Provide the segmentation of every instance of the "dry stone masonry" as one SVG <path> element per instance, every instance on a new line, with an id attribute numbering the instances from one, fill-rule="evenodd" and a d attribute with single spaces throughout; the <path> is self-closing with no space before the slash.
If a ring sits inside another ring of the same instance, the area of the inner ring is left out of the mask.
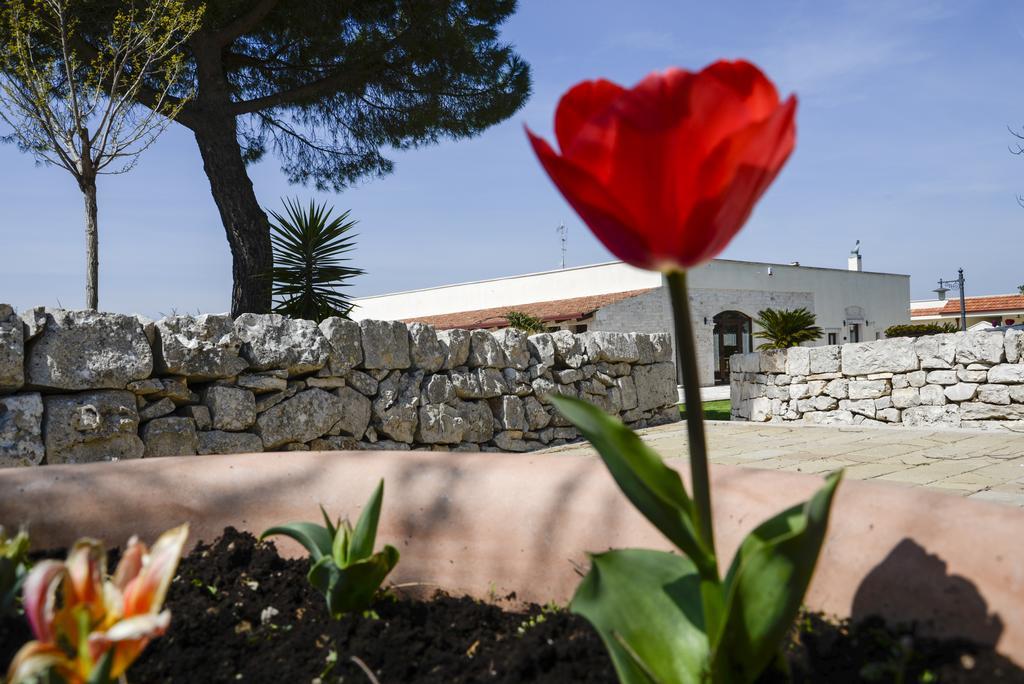
<path id="1" fill-rule="evenodd" d="M 155 321 L 119 314 L 37 308 L 19 313 L 0 303 L 0 467 L 88 462 L 146 457 L 294 450 L 403 449 L 525 452 L 578 439 L 578 433 L 553 407 L 547 397 L 555 393 L 587 399 L 636 428 L 678 420 L 674 369 L 668 335 L 594 332 L 575 335 L 565 331 L 528 336 L 515 329 L 496 331 L 436 330 L 424 324 L 332 318 L 318 324 L 271 314 L 174 316 Z"/>
<path id="2" fill-rule="evenodd" d="M 800 421 L 817 424 L 902 425 L 912 427 L 954 427 L 1024 431 L 1024 329 L 947 333 L 917 338 L 897 338 L 837 346 L 803 347 L 737 355 L 730 359 L 734 419 L 762 422 Z"/>

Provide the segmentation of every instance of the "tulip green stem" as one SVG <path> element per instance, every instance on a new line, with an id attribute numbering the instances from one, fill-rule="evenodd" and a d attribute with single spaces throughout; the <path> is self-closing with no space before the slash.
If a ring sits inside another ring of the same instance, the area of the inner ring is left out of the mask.
<path id="1" fill-rule="evenodd" d="M 666 275 L 673 312 L 677 363 L 682 373 L 693 493 L 696 517 L 695 524 L 698 534 L 713 558 L 714 547 L 708 462 L 698 371 L 696 361 L 697 357 L 688 297 L 685 271 L 672 271 Z"/>

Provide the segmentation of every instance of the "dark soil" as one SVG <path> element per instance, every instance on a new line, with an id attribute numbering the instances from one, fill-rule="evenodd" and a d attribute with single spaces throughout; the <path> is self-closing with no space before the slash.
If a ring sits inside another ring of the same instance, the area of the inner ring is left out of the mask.
<path id="1" fill-rule="evenodd" d="M 372 683 L 364 667 L 382 684 L 401 682 L 616 682 L 614 673 L 599 638 L 584 619 L 553 607 L 532 606 L 524 613 L 501 608 L 512 596 L 486 603 L 439 594 L 427 601 L 389 596 L 378 601 L 371 615 L 330 620 L 320 597 L 306 584 L 307 561 L 280 559 L 271 543 L 260 544 L 251 536 L 228 528 L 216 543 L 198 546 L 181 564 L 167 601 L 174 618 L 169 633 L 151 643 L 129 672 L 132 684 L 173 682 Z M 989 650 L 961 642 L 939 641 L 915 637 L 912 630 L 890 629 L 876 619 L 853 627 L 809 614 L 801 616 L 788 655 L 795 682 L 1024 682 L 1024 671 Z M 0 618 L 0 674 L 21 643 L 30 637 L 24 618 Z"/>

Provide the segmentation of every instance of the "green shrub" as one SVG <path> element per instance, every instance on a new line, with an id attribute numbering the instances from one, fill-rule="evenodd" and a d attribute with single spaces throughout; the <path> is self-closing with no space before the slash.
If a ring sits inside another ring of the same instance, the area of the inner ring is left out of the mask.
<path id="1" fill-rule="evenodd" d="M 538 318 L 522 312 L 513 310 L 505 313 L 509 326 L 529 334 L 541 333 L 545 331 L 545 327 L 542 320 Z"/>
<path id="2" fill-rule="evenodd" d="M 758 318 L 754 321 L 763 329 L 753 334 L 756 338 L 768 340 L 757 347 L 762 350 L 769 349 L 782 349 L 799 346 L 803 343 L 819 339 L 822 335 L 822 329 L 816 325 L 816 315 L 805 308 L 791 310 L 766 308 L 758 313 Z"/>
<path id="3" fill-rule="evenodd" d="M 891 326 L 884 331 L 887 338 L 904 337 L 910 337 L 915 338 L 930 335 L 956 332 L 960 329 L 957 324 L 949 322 L 940 324 L 934 323 L 900 324 Z"/>

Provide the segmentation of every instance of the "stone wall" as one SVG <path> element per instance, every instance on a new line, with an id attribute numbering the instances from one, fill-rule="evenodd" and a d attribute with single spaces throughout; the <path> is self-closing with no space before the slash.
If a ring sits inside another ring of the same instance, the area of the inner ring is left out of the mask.
<path id="1" fill-rule="evenodd" d="M 753 421 L 800 421 L 818 424 L 858 424 L 1024 430 L 1024 330 L 1012 329 L 1005 331 L 961 332 L 915 338 L 898 338 L 836 346 L 800 347 L 734 356 L 731 361 L 732 418 Z"/>
<path id="2" fill-rule="evenodd" d="M 528 336 L 518 331 L 437 331 L 423 324 L 331 318 L 319 324 L 272 315 L 247 314 L 233 320 L 228 315 L 174 316 L 155 321 L 117 314 L 35 308 L 19 315 L 8 305 L 0 305 L 0 466 L 70 463 L 158 456 L 316 449 L 403 449 L 528 451 L 577 439 L 577 432 L 551 405 L 547 396 L 556 392 L 589 400 L 637 428 L 678 419 L 669 335 L 562 332 Z"/>

